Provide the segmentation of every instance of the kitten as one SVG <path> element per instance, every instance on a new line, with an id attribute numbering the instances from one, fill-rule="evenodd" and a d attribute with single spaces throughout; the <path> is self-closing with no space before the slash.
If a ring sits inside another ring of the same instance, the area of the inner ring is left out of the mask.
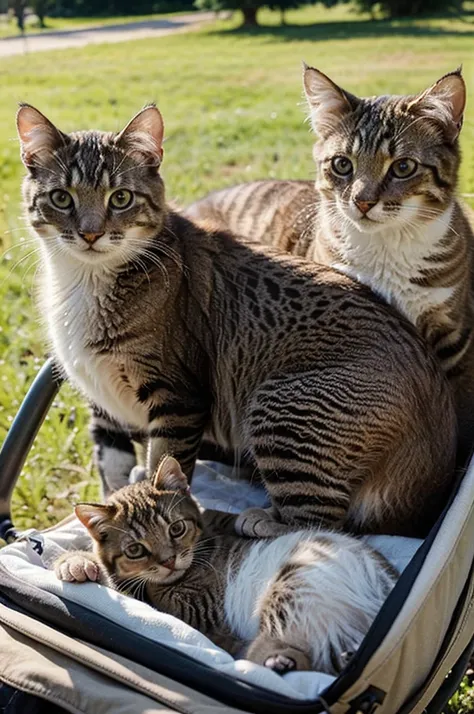
<path id="1" fill-rule="evenodd" d="M 66 552 L 55 562 L 55 571 L 59 579 L 72 582 L 97 581 L 144 600 L 160 611 L 176 616 L 230 652 L 282 673 L 291 669 L 314 669 L 336 674 L 345 664 L 349 653 L 355 652 L 396 581 L 396 573 L 380 554 L 353 537 L 331 532 L 298 532 L 267 541 L 253 541 L 235 536 L 210 536 L 194 499 L 189 494 L 188 483 L 178 463 L 171 457 L 165 457 L 152 480 L 124 487 L 109 498 L 107 504 L 81 504 L 76 507 L 76 515 L 88 529 L 93 539 L 94 552 Z"/>
<path id="2" fill-rule="evenodd" d="M 37 110 L 25 104 L 17 114 L 23 161 L 29 170 L 23 188 L 30 222 L 41 240 L 43 263 L 42 309 L 48 324 L 54 354 L 70 381 L 102 410 L 95 437 L 110 445 L 123 424 L 148 435 L 147 469 L 150 475 L 165 452 L 175 455 L 190 478 L 204 432 L 223 448 L 246 451 L 255 464 L 271 499 L 271 509 L 250 509 L 239 516 L 235 525 L 240 534 L 259 537 L 275 536 L 310 525 L 350 528 L 357 531 L 424 535 L 443 507 L 452 483 L 456 423 L 449 391 L 436 363 L 413 327 L 364 287 L 335 271 L 234 238 L 230 233 L 205 231 L 167 207 L 161 175 L 163 122 L 155 106 L 145 108 L 118 134 L 94 131 L 63 134 Z"/>
<path id="3" fill-rule="evenodd" d="M 188 209 L 188 215 L 333 267 L 370 286 L 411 320 L 434 349 L 453 388 L 460 425 L 460 457 L 464 459 L 471 453 L 474 428 L 474 292 L 472 286 L 474 237 L 465 212 L 455 196 L 460 158 L 458 138 L 465 104 L 465 85 L 459 70 L 446 75 L 422 93 L 412 96 L 385 96 L 358 98 L 342 89 L 316 69 L 304 67 L 304 84 L 313 127 L 319 139 L 313 150 L 318 172 L 316 183 L 300 181 L 263 181 L 240 185 L 211 194 Z"/>

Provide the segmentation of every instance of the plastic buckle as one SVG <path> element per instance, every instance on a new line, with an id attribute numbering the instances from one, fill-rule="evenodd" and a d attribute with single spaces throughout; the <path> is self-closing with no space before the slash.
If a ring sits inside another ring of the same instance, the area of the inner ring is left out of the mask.
<path id="1" fill-rule="evenodd" d="M 373 714 L 377 708 L 382 704 L 386 696 L 386 692 L 374 686 L 371 686 L 362 693 L 362 694 L 355 698 L 350 703 L 350 707 L 347 714 Z"/>

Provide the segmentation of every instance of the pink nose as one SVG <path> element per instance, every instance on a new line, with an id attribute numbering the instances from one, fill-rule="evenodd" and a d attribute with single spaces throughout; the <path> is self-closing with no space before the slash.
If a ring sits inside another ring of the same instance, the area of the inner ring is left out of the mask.
<path id="1" fill-rule="evenodd" d="M 376 205 L 377 201 L 369 201 L 355 200 L 354 202 L 359 209 L 364 215 L 369 212 L 371 208 L 372 208 Z"/>
<path id="2" fill-rule="evenodd" d="M 79 230 L 79 234 L 81 238 L 91 245 L 97 241 L 98 239 L 104 235 L 104 232 L 97 233 L 89 232 L 80 232 Z"/>
<path id="3" fill-rule="evenodd" d="M 165 561 L 161 562 L 160 565 L 170 570 L 170 571 L 174 571 L 176 562 L 176 558 L 175 557 L 171 557 Z"/>

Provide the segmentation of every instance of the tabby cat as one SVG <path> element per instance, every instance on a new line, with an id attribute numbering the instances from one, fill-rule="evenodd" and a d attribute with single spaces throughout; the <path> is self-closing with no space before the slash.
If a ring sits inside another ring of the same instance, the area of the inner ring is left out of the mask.
<path id="1" fill-rule="evenodd" d="M 162 157 L 163 122 L 155 106 L 146 107 L 118 134 L 93 131 L 63 134 L 35 108 L 25 105 L 17 113 L 23 160 L 28 170 L 23 189 L 29 219 L 40 240 L 44 260 L 42 302 L 55 357 L 72 383 L 103 411 L 95 436 L 113 438 L 114 424 L 125 424 L 148 435 L 147 468 L 151 475 L 164 454 L 172 453 L 190 478 L 204 432 L 223 448 L 246 451 L 253 460 L 268 491 L 272 508 L 246 510 L 236 521 L 237 532 L 253 536 L 276 536 L 311 524 L 383 533 L 425 534 L 444 503 L 452 482 L 456 426 L 450 393 L 441 372 L 413 326 L 362 285 L 335 271 L 234 237 L 231 233 L 203 230 L 167 206 L 159 170 Z"/>
<path id="2" fill-rule="evenodd" d="M 89 530 L 94 542 L 94 552 L 67 552 L 55 562 L 55 572 L 62 581 L 97 581 L 145 600 L 156 609 L 175 616 L 197 629 L 234 655 L 238 655 L 282 673 L 291 669 L 314 669 L 336 674 L 345 663 L 348 655 L 357 649 L 396 580 L 396 573 L 380 554 L 352 536 L 331 532 L 298 532 L 281 536 L 275 540 L 253 541 L 233 535 L 209 536 L 196 503 L 190 495 L 186 478 L 174 458 L 165 457 L 152 480 L 124 487 L 111 496 L 106 504 L 79 504 L 75 514 Z"/>
<path id="3" fill-rule="evenodd" d="M 406 315 L 433 347 L 454 390 L 460 426 L 460 455 L 464 458 L 471 452 L 474 432 L 474 333 L 473 234 L 465 212 L 455 196 L 460 158 L 458 138 L 465 104 L 465 85 L 459 70 L 446 75 L 422 93 L 412 96 L 384 96 L 358 98 L 342 89 L 316 69 L 304 67 L 304 84 L 313 126 L 319 140 L 313 149 L 318 171 L 315 187 L 310 181 L 263 181 L 240 185 L 214 193 L 190 207 L 188 215 L 333 267 L 368 285 Z"/>

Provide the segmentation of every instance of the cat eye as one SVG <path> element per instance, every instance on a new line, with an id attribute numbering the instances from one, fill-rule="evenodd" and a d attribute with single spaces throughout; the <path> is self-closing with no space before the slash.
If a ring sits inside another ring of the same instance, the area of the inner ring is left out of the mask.
<path id="1" fill-rule="evenodd" d="M 73 204 L 73 199 L 70 193 L 64 190 L 57 189 L 50 192 L 49 196 L 52 203 L 55 207 L 61 210 L 66 210 L 70 208 Z"/>
<path id="2" fill-rule="evenodd" d="M 132 204 L 133 200 L 133 194 L 130 190 L 120 189 L 111 194 L 109 201 L 109 205 L 114 209 L 119 210 L 123 210 L 127 208 Z"/>
<path id="3" fill-rule="evenodd" d="M 172 538 L 177 538 L 182 537 L 185 533 L 187 529 L 186 524 L 184 520 L 179 520 L 169 525 L 169 533 Z"/>
<path id="4" fill-rule="evenodd" d="M 332 159 L 331 164 L 331 168 L 334 174 L 338 176 L 346 177 L 353 173 L 353 166 L 352 162 L 349 158 L 342 156 L 337 156 Z"/>
<path id="5" fill-rule="evenodd" d="M 418 167 L 417 162 L 412 159 L 408 158 L 404 158 L 393 162 L 390 168 L 390 173 L 395 177 L 401 179 L 407 178 L 412 176 L 416 171 Z"/>
<path id="6" fill-rule="evenodd" d="M 125 547 L 123 551 L 127 558 L 132 559 L 137 559 L 142 558 L 148 555 L 148 550 L 142 544 L 138 542 L 134 542 Z"/>

